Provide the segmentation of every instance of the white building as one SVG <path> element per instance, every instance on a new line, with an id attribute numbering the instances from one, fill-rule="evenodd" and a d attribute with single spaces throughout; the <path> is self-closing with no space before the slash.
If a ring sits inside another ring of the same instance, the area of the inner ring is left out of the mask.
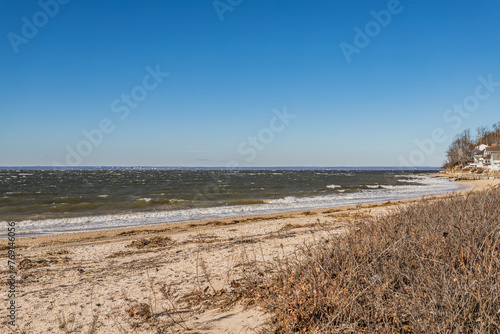
<path id="1" fill-rule="evenodd" d="M 469 166 L 473 167 L 482 168 L 488 168 L 495 171 L 500 171 L 500 146 L 497 144 L 493 144 L 490 146 L 484 145 L 480 145 L 473 150 L 469 154 L 470 162 Z"/>
<path id="2" fill-rule="evenodd" d="M 479 168 L 484 168 L 486 165 L 486 163 L 484 155 L 485 149 L 489 146 L 482 144 L 478 146 L 470 153 L 471 162 L 470 165 L 471 166 Z"/>
<path id="3" fill-rule="evenodd" d="M 493 144 L 491 147 L 487 147 L 484 152 L 484 155 L 485 161 L 489 162 L 487 167 L 488 167 L 495 171 L 500 171 L 500 148 L 497 144 Z"/>

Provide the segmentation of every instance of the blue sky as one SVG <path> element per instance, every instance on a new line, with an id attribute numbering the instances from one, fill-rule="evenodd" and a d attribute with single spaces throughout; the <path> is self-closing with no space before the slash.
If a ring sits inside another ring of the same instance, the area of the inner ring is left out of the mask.
<path id="1" fill-rule="evenodd" d="M 500 3 L 494 0 L 453 2 L 422 0 L 381 1 L 231 0 L 110 1 L 54 0 L 30 1 L 4 0 L 0 5 L 0 90 L 0 166 L 93 166 L 98 165 L 121 166 L 140 165 L 163 166 L 390 166 L 408 165 L 441 166 L 448 144 L 461 130 L 500 122 L 500 19 Z M 462 114 L 447 109 L 470 102 Z M 341 45 L 357 50 L 346 57 Z"/>

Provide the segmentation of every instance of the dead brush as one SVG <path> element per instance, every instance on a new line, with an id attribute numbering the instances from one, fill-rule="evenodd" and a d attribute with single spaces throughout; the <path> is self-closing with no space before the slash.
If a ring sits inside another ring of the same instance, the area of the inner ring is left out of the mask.
<path id="1" fill-rule="evenodd" d="M 354 222 L 350 225 L 347 233 L 331 239 L 327 242 L 319 241 L 315 246 L 303 246 L 298 255 L 276 263 L 279 270 L 269 277 L 250 275 L 241 281 L 240 293 L 256 300 L 274 316 L 268 332 L 281 333 L 459 333 L 500 333 L 500 189 L 493 190 L 471 193 L 466 196 L 454 196 L 432 201 L 424 201 L 399 209 L 389 216 Z"/>
<path id="2" fill-rule="evenodd" d="M 170 246 L 174 244 L 175 242 L 170 237 L 166 236 L 164 237 L 157 236 L 147 239 L 142 239 L 130 242 L 132 243 L 128 245 L 127 246 L 127 247 L 140 249 L 147 248 L 154 248 Z"/>
<path id="3" fill-rule="evenodd" d="M 82 327 L 81 323 L 80 325 L 76 323 L 74 314 L 70 314 L 67 318 L 63 311 L 61 312 L 57 318 L 59 326 L 58 326 L 62 333 L 72 333 L 80 329 Z"/>
<path id="4" fill-rule="evenodd" d="M 256 289 L 262 288 L 261 283 L 267 277 L 272 269 L 269 261 L 266 260 L 262 248 L 260 248 L 260 255 L 254 244 L 249 247 L 243 247 L 239 256 L 232 255 L 228 262 L 228 269 L 223 276 L 223 280 L 216 287 L 213 281 L 214 278 L 207 267 L 207 265 L 198 252 L 197 257 L 196 275 L 198 278 L 198 288 L 192 293 L 185 295 L 181 299 L 186 306 L 185 310 L 198 311 L 214 308 L 224 309 L 232 306 L 241 300 L 247 306 L 255 303 L 257 294 Z M 204 288 L 200 278 L 204 278 L 204 283 L 208 284 Z M 166 292 L 164 287 L 162 293 Z"/>

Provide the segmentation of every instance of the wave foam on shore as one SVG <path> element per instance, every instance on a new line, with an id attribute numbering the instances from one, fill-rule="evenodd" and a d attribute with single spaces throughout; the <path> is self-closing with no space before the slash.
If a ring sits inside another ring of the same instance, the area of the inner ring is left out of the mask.
<path id="1" fill-rule="evenodd" d="M 18 222 L 19 236 L 31 236 L 95 230 L 101 230 L 169 223 L 234 217 L 281 212 L 353 205 L 365 203 L 372 203 L 396 200 L 417 198 L 441 194 L 465 189 L 466 186 L 443 179 L 420 176 L 415 176 L 413 181 L 419 185 L 407 185 L 374 189 L 368 189 L 352 193 L 339 193 L 307 197 L 299 197 L 289 196 L 284 198 L 268 201 L 263 204 L 225 206 L 202 208 L 195 208 L 171 211 L 162 211 L 116 214 L 55 219 L 33 220 L 26 220 Z M 0 238 L 4 238 L 6 234 L 0 234 Z"/>

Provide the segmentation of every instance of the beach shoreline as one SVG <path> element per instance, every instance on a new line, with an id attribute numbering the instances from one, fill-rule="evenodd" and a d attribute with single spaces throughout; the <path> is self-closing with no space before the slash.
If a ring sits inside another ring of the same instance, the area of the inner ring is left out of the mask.
<path id="1" fill-rule="evenodd" d="M 100 214 L 96 214 L 91 211 L 74 215 L 65 216 L 71 211 L 63 212 L 63 216 L 57 216 L 42 218 L 27 215 L 24 219 L 14 218 L 10 220 L 4 217 L 5 221 L 15 221 L 17 226 L 17 238 L 36 238 L 45 236 L 87 232 L 101 232 L 111 230 L 121 231 L 125 229 L 140 227 L 159 226 L 167 224 L 181 224 L 189 222 L 197 222 L 218 219 L 242 219 L 246 217 L 267 216 L 278 214 L 336 207 L 344 207 L 355 206 L 359 204 L 372 204 L 390 201 L 408 200 L 425 197 L 436 196 L 460 190 L 459 186 L 447 181 L 433 181 L 424 174 L 413 174 L 413 180 L 408 180 L 402 175 L 403 180 L 397 180 L 397 187 L 386 182 L 379 185 L 376 180 L 359 182 L 357 192 L 343 194 L 350 187 L 332 192 L 319 191 L 308 196 L 298 196 L 282 194 L 278 199 L 272 199 L 262 200 L 263 204 L 253 205 L 232 205 L 221 203 L 214 205 L 205 206 L 206 203 L 196 203 L 197 206 L 178 210 L 152 208 L 142 211 L 124 211 Z M 61 195 L 57 202 L 68 202 L 76 200 L 75 196 Z M 40 208 L 44 210 L 59 212 L 59 204 L 52 208 Z M 0 240 L 7 237 L 6 231 L 0 231 Z M 410 182 L 423 183 L 423 187 L 416 186 Z M 344 188 L 336 184 L 335 188 Z M 90 205 L 86 199 L 85 205 Z M 23 210 L 21 205 L 17 210 Z M 345 184 L 341 180 L 338 184 Z"/>
<path id="2" fill-rule="evenodd" d="M 33 236 L 22 236 L 18 238 L 18 243 L 23 247 L 47 243 L 72 242 L 81 240 L 110 238 L 122 235 L 131 234 L 173 232 L 177 230 L 185 230 L 191 228 L 196 228 L 213 225 L 217 226 L 226 225 L 241 224 L 258 221 L 271 221 L 280 218 L 289 218 L 309 212 L 312 216 L 326 211 L 335 212 L 351 212 L 355 210 L 368 209 L 408 204 L 423 199 L 421 198 L 415 198 L 413 199 L 406 199 L 345 206 L 339 206 L 301 210 L 287 211 L 272 213 L 244 215 L 224 218 L 217 218 L 179 222 L 172 222 L 130 227 L 86 231 L 66 232 L 52 234 Z M 465 192 L 473 189 L 473 188 L 448 193 L 423 197 L 430 200 L 451 195 L 451 194 Z M 0 239 L 0 241 L 5 241 L 5 239 Z"/>
<path id="3" fill-rule="evenodd" d="M 265 261 L 294 254 L 298 246 L 331 238 L 345 231 L 350 222 L 384 215 L 404 205 L 500 186 L 500 180 L 459 181 L 471 188 L 454 193 L 416 199 L 278 213 L 179 223 L 171 223 L 120 229 L 58 234 L 16 239 L 17 272 L 19 293 L 17 303 L 21 306 L 17 316 L 18 332 L 61 332 L 63 317 L 69 326 L 79 327 L 81 331 L 89 330 L 94 315 L 98 314 L 99 332 L 120 333 L 120 328 L 134 328 L 139 333 L 149 333 L 152 327 L 151 322 L 128 316 L 134 305 L 149 304 L 158 321 L 172 321 L 165 310 L 172 308 L 172 302 L 160 297 L 161 286 L 167 285 L 171 290 L 171 299 L 182 312 L 182 319 L 174 317 L 184 325 L 173 325 L 174 332 L 185 333 L 250 333 L 268 318 L 258 308 L 245 308 L 237 305 L 230 309 L 224 309 L 187 305 L 185 300 L 193 291 L 208 290 L 221 291 L 241 277 L 241 270 L 248 261 Z M 10 273 L 7 269 L 6 240 L 1 240 L 3 260 L 0 264 L 0 279 L 5 281 Z M 3 304 L 7 303 L 6 293 L 0 299 Z M 436 174 L 429 177 L 449 177 L 445 174 Z"/>

